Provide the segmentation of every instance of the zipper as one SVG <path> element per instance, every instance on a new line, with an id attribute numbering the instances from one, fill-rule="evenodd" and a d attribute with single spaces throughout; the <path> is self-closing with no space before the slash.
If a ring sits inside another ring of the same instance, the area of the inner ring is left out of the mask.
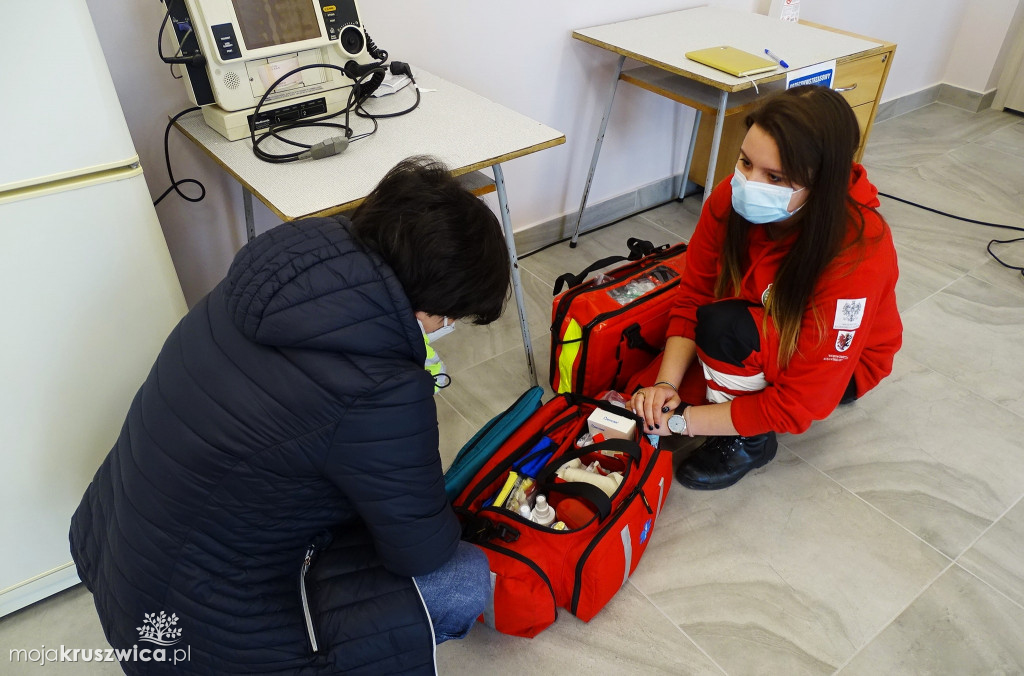
<path id="1" fill-rule="evenodd" d="M 490 421 L 474 436 L 477 438 L 483 438 L 483 437 L 507 418 L 511 412 L 517 408 L 526 397 L 530 394 L 530 390 L 527 390 L 517 398 L 518 399 L 501 414 Z M 453 465 L 459 461 L 459 455 L 452 462 Z"/>
<path id="2" fill-rule="evenodd" d="M 616 522 L 619 515 L 627 509 L 636 493 L 643 495 L 642 487 L 653 471 L 657 463 L 657 459 L 661 452 L 661 447 L 656 447 L 645 470 L 632 494 L 623 500 L 617 513 L 610 515 L 607 523 L 595 536 L 582 553 L 575 572 L 573 593 L 569 611 L 575 615 L 578 608 L 583 570 L 588 559 L 593 550 Z M 644 497 L 644 503 L 650 513 L 652 510 Z"/>
<path id="3" fill-rule="evenodd" d="M 300 576 L 300 592 L 301 602 L 306 628 L 307 634 L 313 654 L 319 653 L 319 649 L 312 618 L 309 606 L 306 583 L 306 576 L 309 570 L 315 550 L 315 546 L 310 545 L 306 553 L 302 566 Z"/>
<path id="4" fill-rule="evenodd" d="M 506 555 L 523 563 L 533 570 L 547 587 L 552 600 L 552 605 L 555 605 L 555 594 L 550 580 L 540 567 L 533 561 L 523 555 L 512 550 L 489 542 L 484 543 L 478 543 L 478 546 L 492 550 Z"/>
<path id="5" fill-rule="evenodd" d="M 674 251 L 672 246 L 664 251 L 646 256 L 636 261 L 611 281 L 600 286 L 584 283 L 566 291 L 562 298 L 556 311 L 552 329 L 559 326 L 567 314 L 569 302 L 584 292 L 596 288 L 603 288 L 610 287 L 634 275 L 639 271 L 652 266 L 687 250 L 687 246 L 678 251 Z"/>
<path id="6" fill-rule="evenodd" d="M 616 310 L 597 315 L 591 321 L 581 328 L 581 346 L 579 356 L 579 363 L 581 367 L 586 364 L 587 353 L 590 342 L 586 339 L 593 328 L 603 322 L 632 310 L 641 301 L 646 302 L 676 288 L 681 278 L 677 277 L 661 287 L 637 300 Z M 574 391 L 584 391 L 585 375 L 585 369 L 579 368 L 578 373 L 577 384 Z"/>

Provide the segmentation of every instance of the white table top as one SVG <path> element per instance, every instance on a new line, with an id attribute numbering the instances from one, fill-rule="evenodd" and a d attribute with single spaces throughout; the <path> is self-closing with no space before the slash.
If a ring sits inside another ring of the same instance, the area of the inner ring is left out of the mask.
<path id="1" fill-rule="evenodd" d="M 199 110 L 179 119 L 177 126 L 281 218 L 287 220 L 352 207 L 366 196 L 389 169 L 406 157 L 426 154 L 440 159 L 458 176 L 565 142 L 564 134 L 418 68 L 413 67 L 422 97 L 419 108 L 405 116 L 379 120 L 377 133 L 351 144 L 343 154 L 315 161 L 306 160 L 285 164 L 269 164 L 254 157 L 249 138 L 230 142 L 206 125 Z M 409 86 L 396 94 L 369 101 L 365 107 L 370 112 L 383 113 L 405 109 L 414 101 L 414 94 Z M 333 135 L 331 129 L 316 128 L 286 132 L 285 137 L 312 144 Z M 273 153 L 294 152 L 294 148 L 270 138 L 259 147 Z M 372 129 L 372 122 L 352 115 L 350 120 L 356 135 Z M 343 122 L 343 116 L 330 121 Z"/>
<path id="2" fill-rule="evenodd" d="M 739 78 L 688 59 L 683 54 L 698 49 L 727 45 L 761 56 L 767 47 L 784 60 L 792 70 L 878 48 L 880 43 L 752 13 L 711 7 L 700 7 L 573 31 L 573 37 L 685 77 L 703 82 L 722 90 L 737 91 L 751 87 L 754 80 L 759 83 L 785 77 L 785 69 L 744 78 Z"/>

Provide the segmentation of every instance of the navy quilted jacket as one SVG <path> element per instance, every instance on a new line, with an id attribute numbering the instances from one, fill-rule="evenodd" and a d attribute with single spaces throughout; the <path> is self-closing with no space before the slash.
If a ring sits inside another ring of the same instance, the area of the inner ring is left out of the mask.
<path id="1" fill-rule="evenodd" d="M 317 218 L 280 225 L 241 249 L 224 281 L 190 311 L 169 337 L 131 406 L 118 440 L 93 479 L 72 521 L 71 548 L 81 578 L 92 592 L 107 638 L 114 647 L 158 648 L 140 637 L 147 613 L 174 615 L 181 634 L 167 651 L 188 647 L 188 662 L 166 667 L 168 673 L 284 673 L 288 674 L 434 672 L 433 639 L 429 619 L 410 576 L 427 573 L 448 560 L 458 544 L 459 526 L 445 498 L 432 379 L 424 369 L 425 347 L 409 301 L 390 268 L 350 237 L 345 219 Z M 306 625 L 299 575 L 311 543 L 320 550 L 306 579 L 311 628 Z M 129 673 L 155 673 L 160 664 L 122 663 Z M 320 648 L 312 653 L 310 628 Z"/>

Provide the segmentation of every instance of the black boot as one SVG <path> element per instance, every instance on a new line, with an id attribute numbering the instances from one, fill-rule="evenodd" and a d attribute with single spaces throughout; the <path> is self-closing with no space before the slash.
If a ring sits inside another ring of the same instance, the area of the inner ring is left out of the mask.
<path id="1" fill-rule="evenodd" d="M 765 465 L 775 457 L 778 446 L 775 433 L 770 432 L 750 437 L 736 436 L 720 436 L 710 437 L 688 457 L 683 462 L 676 471 L 676 478 L 681 484 L 691 489 L 706 490 L 714 490 L 724 488 L 735 484 L 749 471 Z"/>

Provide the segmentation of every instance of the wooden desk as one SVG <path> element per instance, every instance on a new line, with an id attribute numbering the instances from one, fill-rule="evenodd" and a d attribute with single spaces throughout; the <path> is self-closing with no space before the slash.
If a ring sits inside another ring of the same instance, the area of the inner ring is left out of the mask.
<path id="1" fill-rule="evenodd" d="M 784 88 L 787 69 L 780 69 L 741 79 L 685 58 L 685 52 L 720 45 L 729 45 L 760 55 L 766 47 L 787 61 L 790 71 L 836 59 L 837 63 L 833 86 L 848 98 L 862 126 L 862 149 L 870 129 L 896 45 L 811 24 L 796 24 L 752 13 L 709 7 L 701 7 L 574 31 L 572 37 L 619 54 L 616 71 L 607 100 L 583 193 L 571 246 L 575 245 L 619 79 L 696 109 L 696 114 L 684 168 L 680 198 L 694 169 L 703 169 L 704 200 L 716 183 L 733 170 L 731 160 L 719 169 L 720 157 L 735 158 L 745 130 L 745 112 L 756 106 L 765 95 Z M 622 70 L 626 57 L 646 65 L 626 71 Z M 713 129 L 710 117 L 704 118 L 703 113 L 714 114 Z"/>
<path id="2" fill-rule="evenodd" d="M 283 221 L 334 214 L 356 208 L 392 166 L 411 155 L 430 155 L 442 161 L 477 194 L 496 190 L 503 229 L 511 262 L 513 287 L 530 376 L 534 385 L 538 382 L 526 314 L 516 252 L 501 163 L 566 142 L 563 134 L 418 68 L 415 72 L 422 96 L 420 107 L 406 116 L 379 120 L 378 132 L 351 144 L 343 154 L 317 161 L 307 160 L 285 164 L 269 164 L 254 157 L 249 139 L 230 142 L 206 125 L 199 110 L 179 119 L 175 125 L 242 185 L 247 233 L 250 239 L 254 236 L 252 201 L 253 194 Z M 372 114 L 404 109 L 412 102 L 412 90 L 369 101 L 365 107 Z M 329 130 L 315 128 L 286 132 L 289 138 L 309 143 L 325 139 Z M 351 120 L 356 135 L 372 129 L 372 122 L 352 115 Z M 260 146 L 270 152 L 290 152 L 293 148 L 269 139 Z M 493 181 L 478 172 L 490 167 Z"/>

